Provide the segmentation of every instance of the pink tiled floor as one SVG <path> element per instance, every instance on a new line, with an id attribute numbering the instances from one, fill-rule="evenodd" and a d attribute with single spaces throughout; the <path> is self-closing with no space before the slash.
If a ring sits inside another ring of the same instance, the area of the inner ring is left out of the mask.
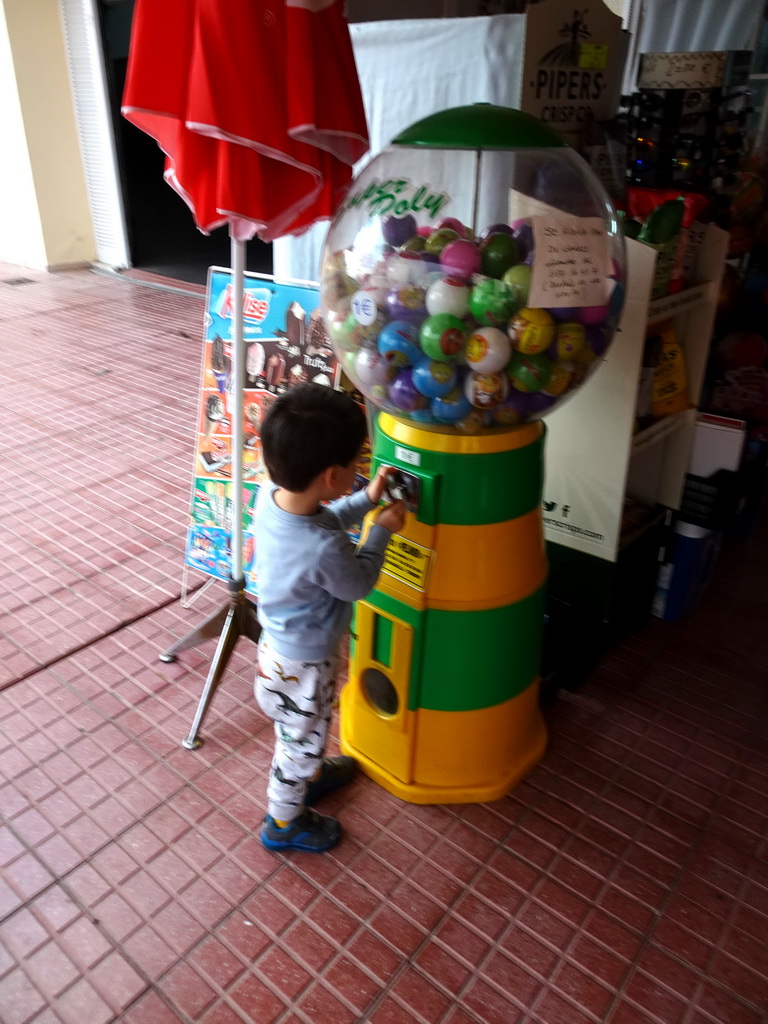
<path id="1" fill-rule="evenodd" d="M 202 299 L 79 271 L 47 276 L 0 265 L 4 503 L 0 587 L 0 1018 L 4 1024 L 166 1024 L 196 1020 L 208 1024 L 519 1024 L 760 1024 L 768 1019 L 768 754 L 766 750 L 766 522 L 747 545 L 727 547 L 703 605 L 680 625 L 653 622 L 611 650 L 579 692 L 563 695 L 547 712 L 551 743 L 544 760 L 508 798 L 489 805 L 421 807 L 404 804 L 364 778 L 325 802 L 347 827 L 343 843 L 329 855 L 272 856 L 257 842 L 271 732 L 249 695 L 253 650 L 242 640 L 204 728 L 207 743 L 195 753 L 182 748 L 211 658 L 210 644 L 165 666 L 156 655 L 223 600 L 223 588 L 212 588 L 188 611 L 179 602 L 200 351 Z"/>

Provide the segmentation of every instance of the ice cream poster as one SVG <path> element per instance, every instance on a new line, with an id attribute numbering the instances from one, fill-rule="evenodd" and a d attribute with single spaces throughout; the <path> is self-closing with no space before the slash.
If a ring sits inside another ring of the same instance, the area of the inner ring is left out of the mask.
<path id="1" fill-rule="evenodd" d="M 244 296 L 245 385 L 242 396 L 232 395 L 232 287 L 230 270 L 211 268 L 208 276 L 200 392 L 197 420 L 195 459 L 187 544 L 186 564 L 225 581 L 230 577 L 232 517 L 232 464 L 236 454 L 243 460 L 243 562 L 247 589 L 255 594 L 255 582 L 251 570 L 253 552 L 249 528 L 256 491 L 267 474 L 261 457 L 260 426 L 267 409 L 278 395 L 302 382 L 312 381 L 336 388 L 341 375 L 319 309 L 319 290 L 310 286 L 277 282 L 263 275 L 246 274 Z M 244 450 L 237 454 L 232 450 L 232 422 L 235 415 L 243 416 Z"/>

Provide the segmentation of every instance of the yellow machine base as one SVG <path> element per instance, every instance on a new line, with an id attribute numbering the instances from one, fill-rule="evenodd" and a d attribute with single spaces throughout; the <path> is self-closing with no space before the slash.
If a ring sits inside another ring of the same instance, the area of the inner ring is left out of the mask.
<path id="1" fill-rule="evenodd" d="M 472 712 L 438 712 L 422 709 L 407 714 L 406 736 L 399 735 L 400 729 L 388 737 L 392 741 L 401 740 L 390 748 L 386 741 L 386 722 L 379 721 L 380 743 L 371 747 L 359 696 L 349 684 L 341 692 L 340 743 L 342 752 L 356 759 L 362 771 L 385 789 L 406 802 L 424 804 L 489 802 L 506 796 L 543 756 L 547 740 L 546 729 L 538 708 L 538 681 L 513 699 L 495 707 Z M 379 748 L 379 762 L 360 750 L 355 740 L 369 750 Z M 478 743 L 478 729 L 485 733 L 487 744 Z M 403 740 L 412 757 L 404 756 Z"/>

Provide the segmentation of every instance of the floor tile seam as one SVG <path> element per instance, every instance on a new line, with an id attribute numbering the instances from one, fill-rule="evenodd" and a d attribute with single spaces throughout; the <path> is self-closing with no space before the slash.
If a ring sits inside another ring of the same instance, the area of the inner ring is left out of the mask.
<path id="1" fill-rule="evenodd" d="M 547 871 L 555 857 L 562 854 L 561 847 L 556 845 L 533 832 L 526 829 L 523 816 L 515 826 L 539 844 L 549 849 L 551 854 L 545 866 L 538 865 L 521 854 L 515 854 L 540 873 Z M 613 834 L 625 844 L 637 844 L 636 838 L 627 834 L 603 820 L 596 817 L 592 814 L 584 814 L 577 825 L 581 826 L 586 823 L 598 823 L 604 829 Z M 563 829 L 568 838 L 576 838 L 599 852 L 615 858 L 616 854 L 589 838 L 585 838 L 575 827 L 569 830 Z M 564 828 L 559 823 L 547 817 L 546 820 L 551 821 L 559 827 Z M 508 841 L 512 840 L 511 832 Z"/>
<path id="2" fill-rule="evenodd" d="M 706 697 L 693 687 L 688 688 L 680 685 L 677 692 L 672 696 L 674 700 L 690 707 L 691 711 L 700 715 L 705 708 L 705 700 L 710 706 L 706 709 L 717 718 L 717 710 L 724 708 L 735 715 L 743 717 L 747 716 L 751 718 L 756 716 L 749 712 L 737 707 L 731 707 L 723 699 L 712 697 Z M 724 715 L 718 717 L 729 727 L 735 726 L 730 718 Z M 684 694 L 690 693 L 690 701 Z M 745 729 L 741 731 L 751 732 L 752 730 Z"/>
<path id="3" fill-rule="evenodd" d="M 373 1002 L 377 1002 L 386 995 L 392 982 L 392 977 L 385 979 L 379 976 L 366 964 L 351 953 L 348 947 L 359 935 L 372 934 L 372 928 L 361 922 L 351 935 L 342 943 L 333 939 L 310 921 L 302 918 L 303 922 L 319 936 L 335 948 L 335 952 L 319 969 L 313 968 L 302 956 L 295 953 L 281 935 L 273 941 L 272 945 L 278 947 L 288 958 L 296 963 L 311 976 L 311 980 L 304 989 L 305 993 L 313 984 L 318 983 L 334 994 L 350 1009 L 356 1014 L 361 1012 L 337 991 L 331 982 L 326 980 L 328 975 L 344 958 L 381 989 L 374 998 Z M 377 939 L 389 947 L 389 943 L 381 936 L 376 935 Z M 260 954 L 259 960 L 269 954 L 269 948 Z M 366 1013 L 371 1011 L 370 1005 L 365 1008 Z"/>
<path id="4" fill-rule="evenodd" d="M 635 999 L 623 993 L 620 1001 L 639 1011 L 656 1024 L 669 1024 L 669 1020 L 660 1017 L 646 1006 L 640 1003 Z M 674 993 L 677 999 L 681 1002 L 684 1014 L 689 1004 L 678 993 Z M 716 1024 L 723 1024 L 719 1020 Z"/>
<path id="5" fill-rule="evenodd" d="M 122 620 L 113 627 L 98 636 L 79 643 L 69 650 L 46 661 L 37 664 L 20 675 L 5 683 L 0 683 L 0 691 L 18 684 L 43 671 L 47 671 L 64 661 L 91 647 L 99 641 L 111 636 L 123 629 L 129 628 L 137 622 L 177 602 L 180 596 L 178 593 L 168 597 L 165 601 L 155 605 L 150 609 L 142 611 L 127 619 Z"/>
<path id="6" fill-rule="evenodd" d="M 85 554 L 79 554 L 71 561 L 64 561 L 55 554 L 47 552 L 40 556 L 51 569 L 74 574 L 79 579 L 61 584 L 53 590 L 49 587 L 44 590 L 40 586 L 40 597 L 33 604 L 40 600 L 56 600 L 56 594 L 103 575 L 109 577 L 111 569 L 120 567 L 127 569 L 140 579 L 145 578 L 131 569 L 127 563 L 133 560 L 144 561 L 142 555 L 151 553 L 155 556 L 160 548 L 171 547 L 173 552 L 183 557 L 183 548 L 180 544 L 178 553 L 172 546 L 169 538 L 157 538 L 147 531 L 146 538 L 153 540 L 153 544 L 143 544 L 138 551 L 132 552 L 116 550 L 110 543 L 111 551 L 105 550 L 106 544 L 101 547 L 91 546 L 93 553 L 91 557 L 110 558 L 110 568 L 93 564 Z M 30 607 L 30 601 L 23 601 L 3 612 L 3 616 L 12 617 L 17 611 Z M 40 583 L 55 580 L 58 573 L 51 571 L 40 577 Z M 85 574 L 78 570 L 75 565 L 92 565 L 91 571 Z M 37 568 L 37 563 L 30 559 L 26 563 Z M 153 568 L 152 562 L 147 562 L 148 568 Z M 114 557 L 118 554 L 123 554 L 122 558 Z M 23 537 L 18 538 L 23 544 Z"/>
<path id="7" fill-rule="evenodd" d="M 527 1014 L 530 1008 L 523 1003 L 509 988 L 502 985 L 484 973 L 483 968 L 495 953 L 500 953 L 507 955 L 495 943 L 493 948 L 486 953 L 478 964 L 473 967 L 468 977 L 455 994 L 449 994 L 455 1005 L 459 1005 L 465 1010 L 469 1009 L 465 1002 L 474 984 L 479 982 L 487 986 L 493 991 L 522 1012 Z M 523 968 L 535 982 L 539 982 L 538 978 L 525 968 Z M 544 983 L 540 981 L 540 987 L 544 987 Z M 428 1020 L 425 1024 L 433 1024 Z"/>
<path id="8" fill-rule="evenodd" d="M 110 1019 L 115 1020 L 126 1011 L 127 1006 L 121 1006 L 116 1010 L 110 999 L 104 995 L 104 986 L 94 984 L 90 977 L 96 964 L 86 968 L 81 966 L 74 960 L 68 957 L 78 972 L 78 976 L 53 996 L 49 998 L 35 981 L 33 986 L 46 1000 L 46 1008 L 55 1013 L 55 1003 L 62 999 L 84 980 L 90 987 L 108 1007 L 112 1015 Z M 132 999 L 128 1005 L 145 996 L 153 987 L 151 982 L 147 977 L 143 977 L 136 964 L 129 961 L 119 946 L 114 949 L 109 951 L 97 963 L 103 963 L 111 955 L 116 952 L 120 955 L 139 976 L 144 984 L 142 990 Z M 56 948 L 61 948 L 58 942 Z"/>
<path id="9" fill-rule="evenodd" d="M 117 952 L 139 976 L 145 984 L 145 988 L 154 986 L 152 980 L 141 967 L 127 952 L 124 947 L 125 940 L 120 941 L 111 935 L 109 931 L 83 902 L 75 891 L 68 886 L 64 874 L 16 910 L 27 909 L 36 921 L 48 935 L 48 941 L 52 941 L 59 950 L 62 946 L 62 936 L 76 921 L 69 922 L 65 928 L 58 930 L 48 920 L 43 912 L 36 912 L 36 904 L 42 894 L 55 889 L 62 892 L 80 910 L 80 915 L 76 920 L 84 918 L 100 933 L 109 947 L 104 953 L 86 967 L 67 953 L 68 958 L 77 968 L 80 973 L 80 978 L 84 977 L 113 953 Z M 14 952 L 13 954 L 20 966 L 43 946 L 37 947 L 20 961 Z M 147 924 L 146 919 L 142 916 L 142 922 L 134 929 L 134 933 Z M 0 920 L 1 924 L 12 915 L 8 915 Z"/>
<path id="10" fill-rule="evenodd" d="M 428 847 L 422 848 L 411 845 L 404 836 L 398 834 L 395 838 L 398 843 L 415 856 L 416 860 L 403 877 L 410 877 L 411 871 L 427 862 L 447 877 L 455 877 L 438 863 L 433 855 L 437 847 L 446 842 L 456 851 L 465 855 L 472 864 L 476 865 L 475 873 L 486 864 L 486 860 L 467 851 L 450 839 L 450 830 L 447 834 L 430 830 L 433 834 L 433 840 Z M 368 844 L 367 852 L 375 857 L 385 866 L 391 866 L 384 856 Z M 499 842 L 494 842 L 493 847 L 489 852 L 489 858 L 499 847 Z"/>
<path id="11" fill-rule="evenodd" d="M 403 956 L 396 950 L 401 960 L 382 991 L 368 1010 L 371 1015 L 387 997 L 424 1024 L 435 1024 L 434 1019 L 423 1015 L 394 991 L 396 984 L 411 970 L 448 998 L 450 1006 L 446 1009 L 446 1014 L 459 999 L 458 993 L 453 993 L 432 977 L 417 963 L 417 959 L 423 951 L 427 949 L 435 931 L 448 915 L 445 911 L 441 917 L 409 954 Z M 382 936 L 377 936 L 381 941 L 385 941 Z"/>
<path id="12" fill-rule="evenodd" d="M 611 890 L 616 890 L 649 910 L 653 910 L 652 905 L 639 898 L 616 879 L 616 875 L 623 869 L 628 867 L 642 877 L 656 884 L 663 889 L 668 889 L 667 885 L 658 882 L 652 875 L 626 863 L 626 856 L 615 858 L 614 863 L 606 874 L 591 870 L 580 861 L 570 856 L 566 850 L 559 853 L 560 857 L 590 874 L 600 884 L 596 895 L 590 898 L 591 902 L 596 902 L 599 896 L 607 893 Z M 558 877 L 551 876 L 549 868 L 546 873 L 546 877 L 565 889 L 573 895 L 583 898 L 582 893 L 576 886 Z"/>
<path id="13" fill-rule="evenodd" d="M 219 929 L 237 908 L 230 906 L 214 924 L 204 927 L 204 933 L 155 980 L 152 987 L 159 986 L 179 964 L 186 964 L 213 989 L 217 998 L 225 1000 L 233 1009 L 237 1006 L 231 999 L 230 992 L 234 985 L 242 981 L 245 975 L 252 974 L 259 978 L 272 993 L 285 1003 L 285 996 L 279 991 L 278 987 L 259 971 L 258 963 L 278 942 L 270 938 L 269 944 L 254 960 L 246 958 L 235 946 L 219 933 Z M 193 967 L 189 962 L 192 956 L 206 941 L 212 937 L 226 948 L 231 955 L 235 956 L 243 968 L 224 987 L 197 962 Z M 303 994 L 320 976 L 307 966 L 306 971 L 312 976 L 302 990 Z M 299 961 L 284 949 L 288 953 L 291 959 Z M 291 1008 L 291 1004 L 286 1004 L 287 1009 Z"/>
<path id="14" fill-rule="evenodd" d="M 741 990 L 712 977 L 709 973 L 699 972 L 701 984 L 705 983 L 731 999 L 736 1001 L 752 1011 L 757 1015 L 764 1015 L 759 1019 L 763 1019 L 767 1008 L 742 994 Z M 758 979 L 764 983 L 766 976 L 746 965 L 740 965 L 747 969 Z"/>
<path id="15" fill-rule="evenodd" d="M 206 295 L 205 290 L 199 292 L 199 288 L 205 289 L 205 285 L 196 286 L 190 283 L 188 287 L 184 287 L 174 278 L 167 278 L 160 274 L 152 275 L 161 279 L 157 282 L 148 280 L 132 275 L 132 271 L 149 274 L 153 272 L 141 271 L 141 268 L 128 268 L 128 271 L 121 271 L 98 264 L 90 266 L 90 272 L 107 281 L 111 281 L 159 292 L 195 298 L 204 303 Z"/>
<path id="16" fill-rule="evenodd" d="M 290 1012 L 299 1013 L 298 1002 L 315 986 L 319 986 L 332 995 L 346 1008 L 356 1015 L 359 1011 L 352 1003 L 329 983 L 324 980 L 323 972 L 311 972 L 309 981 L 294 995 L 288 997 L 286 993 L 282 991 L 278 985 L 265 975 L 259 972 L 257 966 L 258 961 L 250 969 L 251 973 L 255 974 L 264 986 L 285 1005 L 285 1009 L 276 1020 L 283 1018 Z M 320 1024 L 316 1021 L 310 1021 L 308 1017 L 309 1024 Z M 267 954 L 266 950 L 259 958 Z"/>
<path id="17" fill-rule="evenodd" d="M 580 1012 L 584 1017 L 598 1024 L 603 1024 L 606 1018 L 605 1014 L 599 1016 L 587 1007 L 559 988 L 553 983 L 542 988 L 537 994 L 531 1007 L 526 1011 L 532 1015 L 533 1020 L 542 1021 L 542 1024 L 550 1024 L 549 1020 L 539 1014 L 537 1007 L 545 1001 L 551 992 L 564 1002 Z M 609 1001 L 609 1005 L 613 1004 L 616 999 L 615 993 Z"/>
<path id="18" fill-rule="evenodd" d="M 413 919 L 409 919 L 417 930 L 423 933 L 423 938 L 407 957 L 402 958 L 400 951 L 382 935 L 377 932 L 373 920 L 375 915 L 381 907 L 377 907 L 369 914 L 367 919 L 361 921 L 358 930 L 365 929 L 372 932 L 400 957 L 400 965 L 390 979 L 389 984 L 380 994 L 380 1002 L 388 994 L 395 998 L 395 994 L 391 990 L 397 979 L 410 968 L 417 971 L 432 984 L 437 985 L 436 980 L 428 976 L 416 963 L 416 958 L 435 937 L 435 933 L 443 923 L 450 920 L 454 916 L 458 903 L 467 892 L 473 892 L 473 887 L 482 869 L 481 863 L 468 883 L 462 885 L 459 891 L 446 906 L 438 904 L 440 911 L 438 918 L 432 926 L 427 928 Z M 430 894 L 412 881 L 410 882 L 425 895 L 431 898 Z M 368 852 L 368 846 L 363 846 L 355 859 Z M 387 897 L 374 892 L 380 898 L 381 902 L 388 905 Z M 477 931 L 478 936 L 487 943 L 489 937 Z M 357 882 L 367 888 L 366 880 L 358 877 Z M 413 1009 L 402 1001 L 402 1006 L 409 1011 Z M 446 993 L 453 999 L 455 994 L 446 989 Z M 403 876 L 399 882 L 408 880 L 409 876 Z M 424 1024 L 435 1024 L 428 1020 Z M 399 913 L 399 909 L 394 910 Z"/>
<path id="19" fill-rule="evenodd" d="M 416 850 L 417 858 L 405 872 L 392 868 L 391 864 L 367 843 L 354 859 L 358 861 L 365 855 L 372 856 L 383 867 L 393 871 L 398 879 L 393 889 L 385 894 L 373 890 L 373 895 L 379 895 L 381 899 L 388 900 L 394 890 L 398 888 L 405 882 L 413 886 L 421 895 L 426 897 L 438 906 L 442 911 L 447 912 L 455 905 L 459 897 L 452 897 L 447 906 L 443 902 L 438 900 L 430 890 L 413 878 L 413 872 L 421 866 L 423 859 Z M 477 861 L 477 866 L 470 879 L 465 883 L 449 872 L 444 870 L 432 860 L 431 865 L 442 873 L 448 881 L 456 881 L 466 891 L 471 891 L 472 887 L 484 868 L 484 862 Z M 357 875 L 358 881 L 367 887 L 364 877 Z M 433 847 L 441 840 L 439 836 Z"/>

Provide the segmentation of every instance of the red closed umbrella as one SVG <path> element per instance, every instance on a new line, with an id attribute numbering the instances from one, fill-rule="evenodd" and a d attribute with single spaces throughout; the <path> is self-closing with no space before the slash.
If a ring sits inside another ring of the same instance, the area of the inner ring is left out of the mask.
<path id="1" fill-rule="evenodd" d="M 183 196 L 201 230 L 208 232 L 227 223 L 236 240 L 248 239 L 257 233 L 265 240 L 297 232 L 334 213 L 337 200 L 351 177 L 351 166 L 368 151 L 367 128 L 350 38 L 339 0 L 138 0 L 135 9 L 122 111 L 129 120 L 156 139 L 166 155 L 166 180 Z"/>
<path id="2" fill-rule="evenodd" d="M 264 241 L 303 231 L 319 219 L 330 218 L 351 177 L 351 167 L 368 149 L 367 125 L 342 0 L 136 0 L 122 110 L 125 117 L 156 140 L 166 155 L 165 179 L 186 201 L 199 228 L 206 233 L 227 223 L 231 239 L 233 298 L 233 400 L 241 405 L 245 378 L 243 328 L 244 242 L 258 233 Z M 219 641 L 196 717 L 185 746 L 198 746 L 197 730 L 240 634 L 257 640 L 259 630 L 254 607 L 246 597 L 242 563 L 242 416 L 233 416 L 232 435 L 233 528 L 230 603 L 160 656 L 170 662 L 182 650 L 219 635 Z"/>

